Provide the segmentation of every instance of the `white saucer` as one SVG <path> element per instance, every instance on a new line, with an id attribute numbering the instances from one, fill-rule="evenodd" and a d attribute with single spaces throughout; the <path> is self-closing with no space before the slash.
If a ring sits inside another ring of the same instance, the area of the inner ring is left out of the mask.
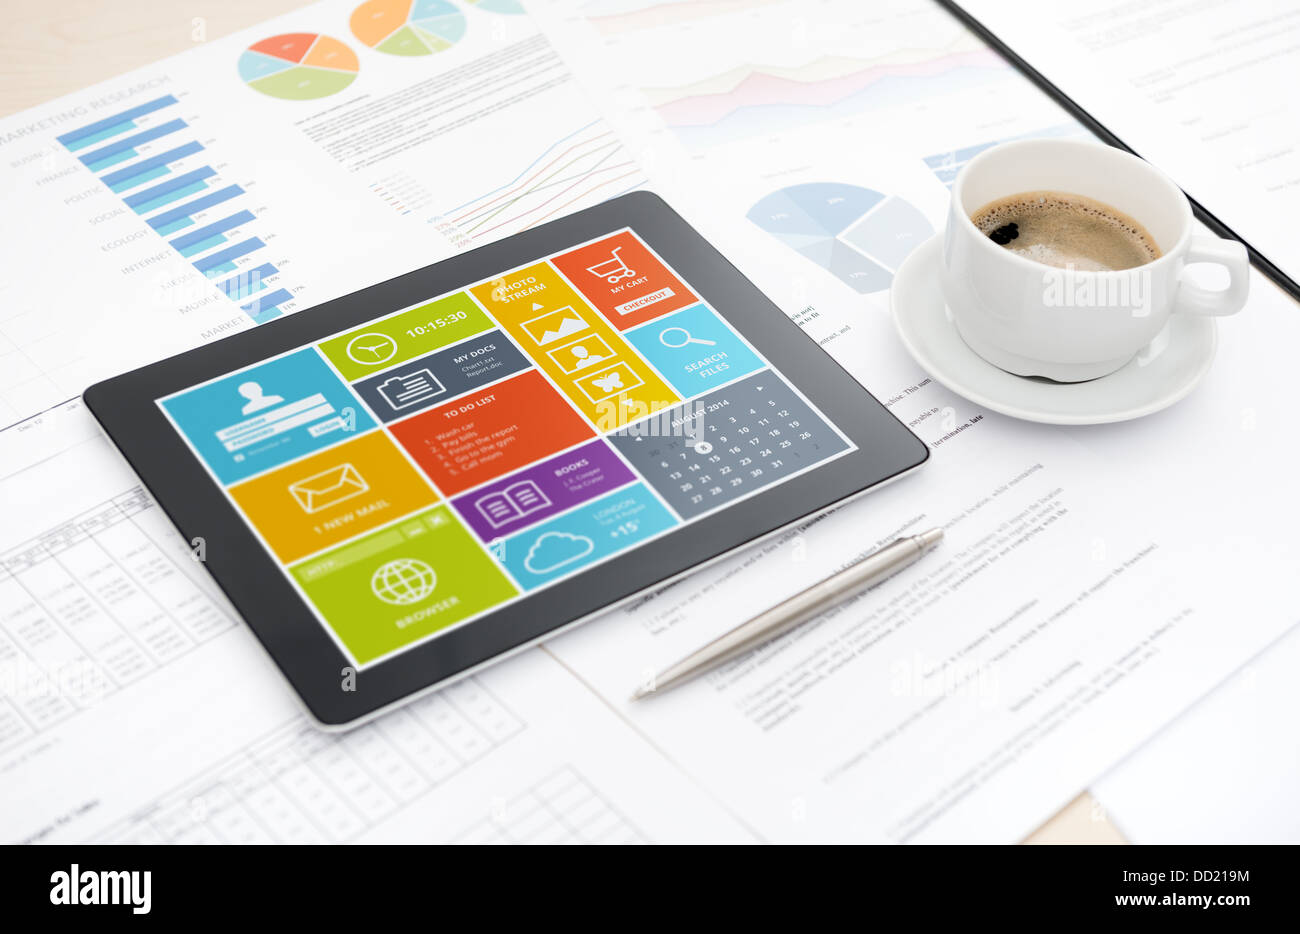
<path id="1" fill-rule="evenodd" d="M 1067 384 L 1009 374 L 982 359 L 964 343 L 951 321 L 951 315 L 942 298 L 939 278 L 942 232 L 913 250 L 894 276 L 890 299 L 895 325 L 904 345 L 923 369 L 948 389 L 990 410 L 1029 421 L 1066 425 L 1097 424 L 1133 419 L 1162 410 L 1188 395 L 1211 365 L 1218 344 L 1213 318 L 1174 314 L 1165 330 L 1131 362 L 1112 374 L 1091 381 Z"/>

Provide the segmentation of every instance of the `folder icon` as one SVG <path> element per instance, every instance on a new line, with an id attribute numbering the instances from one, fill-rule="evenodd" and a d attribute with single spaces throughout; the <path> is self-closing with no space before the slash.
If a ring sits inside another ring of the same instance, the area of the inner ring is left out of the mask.
<path id="1" fill-rule="evenodd" d="M 288 485 L 289 491 L 304 511 L 310 515 L 368 491 L 369 487 L 357 469 L 351 463 L 345 463 Z"/>

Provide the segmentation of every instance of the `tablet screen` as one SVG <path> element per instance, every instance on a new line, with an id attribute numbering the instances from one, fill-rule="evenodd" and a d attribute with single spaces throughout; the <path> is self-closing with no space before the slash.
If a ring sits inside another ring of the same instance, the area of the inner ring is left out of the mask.
<path id="1" fill-rule="evenodd" d="M 599 564 L 686 525 L 707 524 L 716 512 L 857 449 L 851 441 L 629 228 L 158 399 L 167 418 L 342 651 L 359 667 L 376 663 L 576 574 L 600 573 Z"/>

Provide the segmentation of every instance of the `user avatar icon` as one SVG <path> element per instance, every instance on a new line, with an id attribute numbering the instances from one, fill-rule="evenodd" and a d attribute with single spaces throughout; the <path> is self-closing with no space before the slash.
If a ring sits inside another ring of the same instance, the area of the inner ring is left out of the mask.
<path id="1" fill-rule="evenodd" d="M 574 366 L 574 370 L 585 368 L 605 359 L 605 356 L 601 354 L 592 354 L 588 348 L 580 344 L 571 348 L 571 352 L 576 359 Z"/>
<path id="2" fill-rule="evenodd" d="M 247 400 L 241 411 L 243 415 L 249 415 L 284 402 L 283 396 L 273 394 L 266 395 L 260 384 L 254 381 L 249 381 L 239 385 L 238 390 L 239 394 Z"/>

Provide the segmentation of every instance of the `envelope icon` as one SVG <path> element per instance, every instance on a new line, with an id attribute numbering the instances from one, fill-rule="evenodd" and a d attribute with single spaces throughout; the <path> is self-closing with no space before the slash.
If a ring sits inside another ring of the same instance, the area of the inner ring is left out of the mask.
<path id="1" fill-rule="evenodd" d="M 368 491 L 369 487 L 357 469 L 349 462 L 289 484 L 289 491 L 304 511 L 310 515 Z"/>

